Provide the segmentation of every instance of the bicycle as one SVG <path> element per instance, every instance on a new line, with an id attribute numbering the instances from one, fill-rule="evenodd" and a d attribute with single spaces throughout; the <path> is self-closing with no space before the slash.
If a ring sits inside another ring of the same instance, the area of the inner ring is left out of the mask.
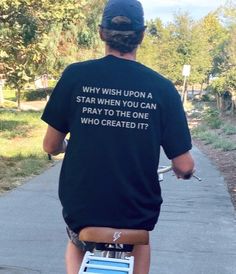
<path id="1" fill-rule="evenodd" d="M 79 240 L 83 242 L 83 243 L 87 243 L 89 251 L 86 252 L 78 274 L 84 274 L 88 273 L 92 274 L 96 274 L 100 273 L 105 274 L 133 274 L 134 262 L 134 257 L 130 255 L 132 251 L 134 245 L 147 245 L 149 242 L 149 232 L 144 230 L 124 229 L 119 229 L 103 227 L 86 227 L 80 231 L 79 236 Z M 168 172 L 172 170 L 172 166 L 163 166 L 158 169 L 159 181 L 163 181 L 163 174 Z M 200 181 L 202 179 L 193 174 L 193 177 Z"/>

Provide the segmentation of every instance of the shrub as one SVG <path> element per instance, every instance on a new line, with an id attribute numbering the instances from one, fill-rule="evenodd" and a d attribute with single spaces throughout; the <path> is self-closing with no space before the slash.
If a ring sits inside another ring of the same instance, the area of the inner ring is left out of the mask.
<path id="1" fill-rule="evenodd" d="M 194 138 L 195 137 L 200 139 L 201 134 L 206 132 L 208 130 L 207 126 L 200 124 L 202 125 L 199 125 L 195 127 L 191 130 L 191 132 Z"/>
<path id="2" fill-rule="evenodd" d="M 236 149 L 236 144 L 235 144 L 232 142 L 231 141 L 220 138 L 221 139 L 216 140 L 213 145 L 214 148 L 223 150 L 224 151 L 231 151 Z"/>
<path id="3" fill-rule="evenodd" d="M 39 100 L 46 99 L 47 95 L 51 95 L 53 88 L 49 88 L 45 89 L 40 89 L 28 90 L 23 93 L 23 99 L 27 101 L 34 101 Z"/>
<path id="4" fill-rule="evenodd" d="M 211 94 L 203 94 L 201 98 L 201 101 L 206 102 L 210 102 L 212 99 L 210 95 Z"/>
<path id="5" fill-rule="evenodd" d="M 210 128 L 215 129 L 219 129 L 222 123 L 221 118 L 220 120 L 220 115 L 219 111 L 213 108 L 207 108 L 204 113 L 203 116 L 204 121 L 205 121 Z"/>
<path id="6" fill-rule="evenodd" d="M 208 145 L 209 144 L 213 144 L 217 138 L 218 136 L 215 134 L 211 132 L 207 131 L 205 132 L 201 132 L 198 136 L 198 138 L 204 142 L 204 144 Z"/>
<path id="7" fill-rule="evenodd" d="M 226 135 L 232 135 L 236 134 L 236 127 L 229 124 L 225 124 L 222 129 Z"/>

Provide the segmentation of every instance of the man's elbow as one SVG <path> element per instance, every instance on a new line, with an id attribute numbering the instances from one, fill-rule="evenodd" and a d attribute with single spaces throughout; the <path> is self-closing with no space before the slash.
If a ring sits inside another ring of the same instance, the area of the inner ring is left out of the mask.
<path id="1" fill-rule="evenodd" d="M 58 154 L 58 146 L 56 144 L 50 143 L 44 140 L 43 145 L 43 149 L 47 154 L 56 155 Z"/>

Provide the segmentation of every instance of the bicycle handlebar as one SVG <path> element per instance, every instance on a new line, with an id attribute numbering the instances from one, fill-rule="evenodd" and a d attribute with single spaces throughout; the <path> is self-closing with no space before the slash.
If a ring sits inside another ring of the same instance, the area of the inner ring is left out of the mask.
<path id="1" fill-rule="evenodd" d="M 158 169 L 158 174 L 161 175 L 168 172 L 172 170 L 172 166 L 160 166 Z M 202 179 L 194 174 L 191 174 L 193 175 L 191 176 L 200 182 L 202 181 Z"/>
<path id="2" fill-rule="evenodd" d="M 159 175 L 162 174 L 166 173 L 172 170 L 172 166 L 160 166 L 158 169 L 158 173 Z"/>

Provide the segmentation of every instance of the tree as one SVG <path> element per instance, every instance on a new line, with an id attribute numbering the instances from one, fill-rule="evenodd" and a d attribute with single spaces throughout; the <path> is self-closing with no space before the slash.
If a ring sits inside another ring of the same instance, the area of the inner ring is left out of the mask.
<path id="1" fill-rule="evenodd" d="M 173 38 L 173 24 L 171 24 L 164 26 L 161 20 L 157 18 L 156 20 L 153 20 L 147 23 L 147 27 L 146 36 L 142 45 L 141 46 L 140 51 L 138 55 L 138 59 L 163 75 L 170 79 L 174 81 L 176 80 L 176 74 L 181 73 L 181 71 L 177 72 L 176 66 L 178 57 L 177 54 L 175 41 Z"/>
<path id="2" fill-rule="evenodd" d="M 192 36 L 191 49 L 192 47 L 191 59 L 190 63 L 192 68 L 191 73 L 190 79 L 190 83 L 192 83 L 192 85 L 199 84 L 201 85 L 201 91 L 202 91 L 204 83 L 208 82 L 209 74 L 211 70 L 212 66 L 212 58 L 210 52 L 208 40 L 208 36 L 204 34 L 204 26 L 202 21 L 201 21 L 194 24 L 192 30 Z"/>
<path id="3" fill-rule="evenodd" d="M 158 27 L 162 24 L 160 19 L 155 19 L 157 20 L 152 20 L 149 22 L 147 22 L 147 29 L 146 34 L 144 38 L 144 40 L 140 47 L 140 49 L 138 52 L 138 60 L 143 63 L 144 63 L 151 68 L 155 70 L 159 71 L 158 53 L 160 49 L 161 38 L 160 37 L 162 29 Z"/>
<path id="4" fill-rule="evenodd" d="M 220 12 L 221 16 L 223 17 L 224 27 L 223 35 L 221 40 L 216 49 L 214 57 L 214 64 L 212 72 L 217 78 L 213 83 L 213 88 L 217 95 L 220 93 L 221 95 L 227 92 L 230 94 L 231 104 L 231 113 L 233 114 L 236 108 L 236 83 L 235 85 L 236 77 L 236 50 L 235 46 L 236 42 L 236 4 L 231 1 L 229 1 L 227 6 L 223 8 Z M 221 81 L 221 85 L 216 85 Z M 218 88 L 214 88 L 215 86 Z"/>
<path id="5" fill-rule="evenodd" d="M 230 20 L 229 29 L 229 34 L 230 32 L 228 44 L 226 48 L 227 48 L 228 58 L 228 66 L 229 68 L 226 74 L 226 81 L 228 88 L 229 91 L 231 95 L 232 102 L 231 113 L 233 114 L 236 109 L 236 46 L 235 48 L 236 42 L 236 2 L 228 11 L 226 8 L 226 14 Z"/>
<path id="6" fill-rule="evenodd" d="M 51 65 L 57 63 L 57 50 L 63 37 L 68 38 L 67 34 L 69 33 L 68 28 L 71 30 L 73 26 L 78 26 L 83 24 L 86 19 L 86 12 L 91 11 L 91 7 L 95 5 L 96 1 L 91 1 L 85 0 L 81 1 L 71 0 L 64 1 L 60 0 L 55 2 L 51 0 L 16 0 L 10 1 L 6 0 L 2 0 L 0 4 L 0 37 L 1 49 L 0 53 L 1 61 L 4 65 L 7 80 L 17 91 L 18 108 L 20 108 L 20 94 L 23 87 L 30 79 L 33 80 L 36 75 L 43 70 L 50 71 L 53 69 Z M 74 41 L 73 46 L 77 44 L 77 36 Z M 53 33 L 56 29 L 56 35 Z"/>
<path id="7" fill-rule="evenodd" d="M 207 51 L 211 59 L 211 64 L 212 62 L 210 69 L 208 73 L 208 78 L 211 74 L 213 76 L 217 76 L 221 71 L 221 65 L 224 61 L 225 57 L 225 53 L 224 50 L 225 44 L 228 38 L 228 34 L 226 29 L 219 19 L 220 15 L 218 10 L 217 12 L 210 13 L 202 20 L 201 24 L 203 35 L 207 40 L 208 44 Z"/>
<path id="8" fill-rule="evenodd" d="M 1 28 L 0 39 L 2 47 L 1 54 L 6 72 L 6 76 L 8 83 L 14 87 L 17 91 L 17 96 L 18 108 L 20 108 L 20 94 L 23 87 L 34 75 L 34 68 L 39 62 L 41 58 L 40 42 L 43 38 L 50 30 L 52 22 L 57 21 L 60 19 L 67 20 L 67 9 L 66 10 L 66 15 L 63 16 L 60 5 L 56 4 L 51 1 L 27 1 L 29 0 L 21 1 L 9 1 L 5 0 L 0 3 L 1 19 Z"/>

